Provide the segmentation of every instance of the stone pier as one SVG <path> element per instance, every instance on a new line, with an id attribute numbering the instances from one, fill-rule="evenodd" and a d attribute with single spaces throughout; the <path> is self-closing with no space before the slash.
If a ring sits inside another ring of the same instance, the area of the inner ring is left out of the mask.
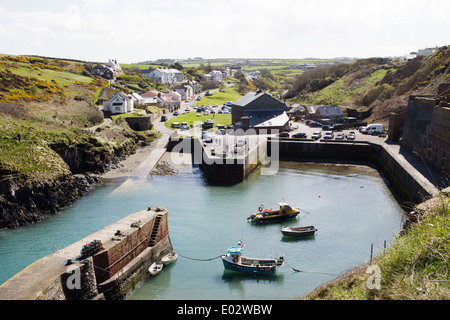
<path id="1" fill-rule="evenodd" d="M 130 215 L 100 230 L 61 250 L 55 252 L 35 262 L 11 278 L 0 287 L 0 300 L 75 300 L 122 299 L 133 288 L 133 284 L 143 279 L 148 273 L 148 267 L 154 262 L 158 261 L 166 254 L 173 250 L 169 234 L 167 209 L 154 207 Z M 100 241 L 101 245 L 98 251 L 87 257 L 80 258 L 81 248 L 96 241 Z"/>

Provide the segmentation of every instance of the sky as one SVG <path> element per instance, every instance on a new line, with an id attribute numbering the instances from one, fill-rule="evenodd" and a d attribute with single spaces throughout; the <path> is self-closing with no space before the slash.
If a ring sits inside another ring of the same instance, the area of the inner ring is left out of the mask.
<path id="1" fill-rule="evenodd" d="M 106 62 L 110 59 L 115 59 L 120 63 L 133 63 L 163 59 L 183 59 L 201 57 L 205 59 L 224 58 L 252 58 L 287 59 L 352 57 L 356 58 L 402 56 L 422 48 L 449 45 L 450 31 L 450 0 L 381 0 L 373 1 L 351 0 L 131 0 L 124 1 L 112 0 L 0 0 L 0 54 L 33 55 L 76 59 L 95 62 Z"/>

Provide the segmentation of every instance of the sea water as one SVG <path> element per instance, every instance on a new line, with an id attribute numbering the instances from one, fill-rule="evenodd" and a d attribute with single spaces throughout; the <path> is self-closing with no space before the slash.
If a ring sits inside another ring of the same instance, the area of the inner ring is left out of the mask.
<path id="1" fill-rule="evenodd" d="M 132 213 L 143 210 L 150 206 L 162 206 L 167 208 L 169 213 L 169 231 L 174 250 L 180 255 L 176 262 L 164 268 L 159 275 L 146 277 L 126 298 L 131 300 L 148 299 L 290 299 L 304 295 L 344 272 L 369 260 L 372 244 L 375 253 L 383 251 L 385 243 L 389 244 L 401 230 L 404 217 L 403 210 L 392 194 L 387 183 L 376 170 L 368 166 L 354 165 L 338 165 L 292 162 L 281 162 L 278 173 L 274 175 L 262 175 L 258 169 L 245 181 L 231 186 L 208 185 L 201 171 L 196 168 L 184 168 L 177 175 L 161 176 L 149 175 L 145 181 L 139 181 L 124 188 L 121 181 L 111 181 L 100 184 L 71 207 L 35 225 L 0 232 L 0 283 L 4 282 L 33 262 L 78 240 Z M 225 253 L 228 247 L 236 245 L 239 240 L 246 244 L 242 255 L 257 258 L 269 258 L 285 255 L 285 265 L 277 270 L 276 274 L 271 276 L 248 275 L 225 270 L 219 256 Z M 282 201 L 301 209 L 300 215 L 294 220 L 262 225 L 253 225 L 246 220 L 262 204 L 267 208 L 277 209 L 277 203 Z M 284 226 L 302 226 L 313 225 L 318 229 L 315 236 L 302 239 L 284 237 L 279 230 Z"/>

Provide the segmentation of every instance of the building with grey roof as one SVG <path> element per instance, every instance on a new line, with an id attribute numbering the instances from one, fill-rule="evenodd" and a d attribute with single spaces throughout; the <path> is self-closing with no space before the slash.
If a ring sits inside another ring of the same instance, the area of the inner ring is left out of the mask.
<path id="1" fill-rule="evenodd" d="M 260 91 L 255 92 L 251 92 L 232 103 L 232 123 L 238 127 L 240 126 L 244 129 L 252 128 L 257 130 L 266 129 L 270 132 L 275 129 L 281 131 L 289 129 L 289 118 L 286 112 L 290 108 L 287 104 L 275 98 L 271 95 Z M 244 118 L 244 123 L 242 120 Z"/>

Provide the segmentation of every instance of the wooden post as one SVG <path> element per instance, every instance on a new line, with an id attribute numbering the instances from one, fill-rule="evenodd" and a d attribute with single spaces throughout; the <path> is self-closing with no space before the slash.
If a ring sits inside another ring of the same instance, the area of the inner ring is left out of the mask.
<path id="1" fill-rule="evenodd" d="M 373 244 L 371 244 L 370 259 L 370 265 L 372 263 L 372 259 L 373 249 Z"/>

